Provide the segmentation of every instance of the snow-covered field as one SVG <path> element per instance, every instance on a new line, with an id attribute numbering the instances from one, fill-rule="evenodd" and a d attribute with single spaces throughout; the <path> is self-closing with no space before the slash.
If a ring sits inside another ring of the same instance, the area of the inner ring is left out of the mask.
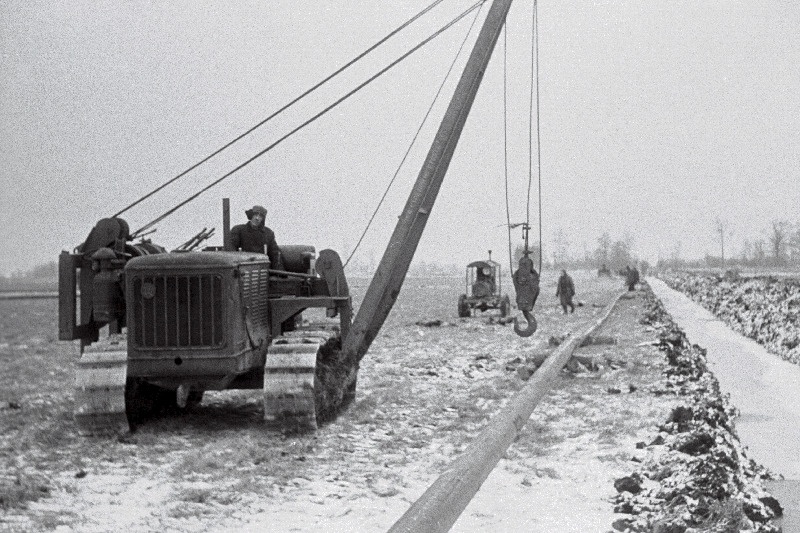
<path id="1" fill-rule="evenodd" d="M 52 301 L 1 302 L 0 373 L 0 530 L 117 531 L 386 531 L 520 387 L 529 360 L 550 350 L 548 339 L 582 329 L 621 288 L 621 281 L 575 272 L 577 299 L 583 303 L 573 315 L 562 315 L 555 295 L 555 275 L 546 271 L 536 312 L 540 330 L 530 339 L 519 338 L 491 312 L 469 319 L 456 319 L 456 306 L 464 278 L 408 278 L 393 312 L 360 367 L 358 401 L 337 420 L 312 434 L 288 437 L 266 431 L 261 422 L 260 394 L 249 391 L 210 393 L 194 413 L 150 421 L 134 434 L 118 440 L 78 437 L 71 420 L 73 364 L 77 356 L 75 345 L 56 341 L 56 304 Z M 489 531 L 607 532 L 622 515 L 614 512 L 615 480 L 630 474 L 646 456 L 645 443 L 651 443 L 681 398 L 663 392 L 663 374 L 669 364 L 656 345 L 657 328 L 640 323 L 646 307 L 642 292 L 633 299 L 623 300 L 600 334 L 614 337 L 618 343 L 583 347 L 578 353 L 596 360 L 599 368 L 593 372 L 579 366 L 562 372 L 519 436 L 453 528 L 454 532 Z M 366 283 L 351 280 L 357 303 Z M 416 322 L 442 320 L 441 327 L 425 327 Z"/>

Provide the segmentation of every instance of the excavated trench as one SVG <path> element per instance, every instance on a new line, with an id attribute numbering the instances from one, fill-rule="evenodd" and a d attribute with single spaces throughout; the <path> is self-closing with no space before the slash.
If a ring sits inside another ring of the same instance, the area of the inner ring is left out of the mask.
<path id="1" fill-rule="evenodd" d="M 648 310 L 643 321 L 659 329 L 659 346 L 670 365 L 660 386 L 652 393 L 675 395 L 683 399 L 683 404 L 675 408 L 649 443 L 641 442 L 636 446 L 646 451 L 645 458 L 635 470 L 614 482 L 618 492 L 615 511 L 631 515 L 614 522 L 614 528 L 619 531 L 643 532 L 648 531 L 679 533 L 690 531 L 740 531 L 779 532 L 775 519 L 782 514 L 780 503 L 765 489 L 765 482 L 773 478 L 772 474 L 749 458 L 737 435 L 734 422 L 738 411 L 720 391 L 718 381 L 709 370 L 704 349 L 689 342 L 685 334 L 672 319 L 658 300 L 649 294 Z"/>

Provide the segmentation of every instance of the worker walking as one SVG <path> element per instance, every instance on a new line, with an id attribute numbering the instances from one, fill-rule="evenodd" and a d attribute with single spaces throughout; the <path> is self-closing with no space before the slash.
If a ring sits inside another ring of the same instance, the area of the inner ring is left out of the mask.
<path id="1" fill-rule="evenodd" d="M 625 276 L 626 280 L 626 284 L 628 288 L 628 291 L 635 291 L 635 286 L 640 280 L 638 269 L 626 266 Z"/>
<path id="2" fill-rule="evenodd" d="M 574 284 L 572 278 L 567 274 L 565 270 L 562 270 L 558 282 L 556 296 L 560 298 L 560 303 L 563 309 L 564 314 L 567 314 L 568 307 L 570 313 L 574 313 L 575 306 L 572 300 L 575 294 Z"/>

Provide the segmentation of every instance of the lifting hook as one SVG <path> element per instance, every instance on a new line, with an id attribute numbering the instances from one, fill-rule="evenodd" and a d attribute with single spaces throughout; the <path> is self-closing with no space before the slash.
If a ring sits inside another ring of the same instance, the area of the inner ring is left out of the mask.
<path id="1" fill-rule="evenodd" d="M 514 318 L 514 330 L 516 334 L 522 337 L 529 337 L 535 333 L 538 325 L 532 311 L 539 294 L 539 274 L 533 267 L 533 262 L 526 252 L 524 256 L 519 259 L 519 267 L 513 274 L 512 280 L 515 286 L 517 307 L 522 313 L 527 323 L 524 329 L 520 326 L 519 316 Z M 527 238 L 526 240 L 526 251 L 527 249 Z"/>
<path id="2" fill-rule="evenodd" d="M 518 316 L 514 318 L 514 330 L 516 334 L 522 337 L 529 337 L 535 333 L 537 329 L 538 325 L 536 319 L 530 311 L 526 310 L 521 310 L 524 317 L 527 322 L 527 325 L 525 329 L 521 329 L 519 318 Z"/>

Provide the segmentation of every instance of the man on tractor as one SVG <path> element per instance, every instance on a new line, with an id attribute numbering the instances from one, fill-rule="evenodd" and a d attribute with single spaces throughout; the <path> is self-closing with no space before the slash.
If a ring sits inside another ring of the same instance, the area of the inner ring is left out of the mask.
<path id="1" fill-rule="evenodd" d="M 236 225 L 230 229 L 232 249 L 255 253 L 262 253 L 269 256 L 272 269 L 283 270 L 280 253 L 280 249 L 277 245 L 274 232 L 270 228 L 265 226 L 267 211 L 263 206 L 257 205 L 245 211 L 249 221 L 245 224 Z"/>

